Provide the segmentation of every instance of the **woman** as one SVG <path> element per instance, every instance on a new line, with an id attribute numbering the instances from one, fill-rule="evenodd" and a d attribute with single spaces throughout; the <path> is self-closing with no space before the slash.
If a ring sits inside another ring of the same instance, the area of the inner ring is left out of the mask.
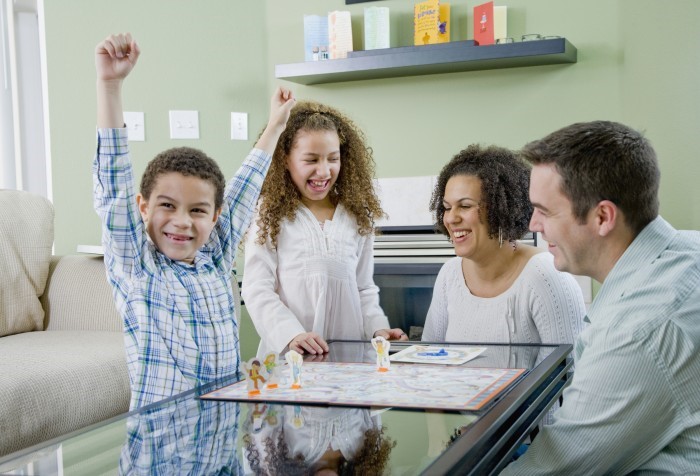
<path id="1" fill-rule="evenodd" d="M 517 243 L 527 230 L 532 211 L 528 197 L 529 169 L 512 151 L 494 146 L 484 148 L 472 145 L 457 154 L 441 171 L 429 207 L 435 212 L 436 227 L 450 238 L 457 256 L 444 264 L 437 278 L 422 337 L 424 341 L 516 343 L 573 343 L 581 329 L 585 308 L 581 290 L 572 276 L 554 269 L 552 255 L 534 247 Z"/>

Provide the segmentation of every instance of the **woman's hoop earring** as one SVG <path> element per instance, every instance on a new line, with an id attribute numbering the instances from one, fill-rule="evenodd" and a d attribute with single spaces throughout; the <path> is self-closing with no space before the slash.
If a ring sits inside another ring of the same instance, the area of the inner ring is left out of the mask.
<path id="1" fill-rule="evenodd" d="M 499 238 L 499 248 L 501 248 L 503 244 L 503 236 L 501 227 L 499 227 L 499 235 L 498 240 Z"/>

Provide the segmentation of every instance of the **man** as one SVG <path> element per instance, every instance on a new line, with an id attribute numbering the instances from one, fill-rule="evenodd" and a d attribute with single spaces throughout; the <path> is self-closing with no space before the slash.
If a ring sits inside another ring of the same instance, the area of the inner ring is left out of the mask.
<path id="1" fill-rule="evenodd" d="M 555 413 L 553 424 L 543 428 L 526 453 L 501 474 L 626 474 L 632 472 L 679 474 L 700 474 L 700 232 L 678 231 L 658 215 L 659 170 L 654 149 L 641 134 L 619 123 L 601 121 L 573 124 L 527 145 L 522 154 L 532 165 L 530 195 L 534 208 L 530 229 L 539 232 L 548 243 L 557 269 L 580 275 L 587 275 L 603 283 L 585 319 L 589 324 L 575 344 L 576 369 L 570 386 L 564 392 L 563 406 Z"/>

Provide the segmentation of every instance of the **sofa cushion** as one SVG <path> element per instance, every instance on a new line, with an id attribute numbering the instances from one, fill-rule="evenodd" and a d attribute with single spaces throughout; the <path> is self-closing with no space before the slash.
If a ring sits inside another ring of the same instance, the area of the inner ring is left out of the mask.
<path id="1" fill-rule="evenodd" d="M 45 331 L 19 334 L 1 338 L 0 346 L 0 438 L 0 456 L 64 434 L 128 411 L 130 391 L 122 332 L 96 331 Z"/>
<path id="2" fill-rule="evenodd" d="M 86 255 L 52 256 L 50 271 L 45 293 L 40 299 L 46 314 L 45 327 L 47 331 L 82 330 L 123 332 L 123 322 L 116 310 L 111 287 L 107 279 L 102 256 Z"/>
<path id="3" fill-rule="evenodd" d="M 26 192 L 9 190 L 0 190 L 0 276 L 0 337 L 30 331 L 43 330 L 44 313 L 39 300 L 44 291 L 52 252 L 54 211 L 51 203 L 43 197 Z"/>

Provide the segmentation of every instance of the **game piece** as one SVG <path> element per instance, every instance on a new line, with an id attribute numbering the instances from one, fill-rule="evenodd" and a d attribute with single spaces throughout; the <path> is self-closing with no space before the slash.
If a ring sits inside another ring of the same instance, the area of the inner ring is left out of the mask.
<path id="1" fill-rule="evenodd" d="M 294 350 L 290 350 L 285 354 L 285 358 L 291 370 L 291 389 L 297 389 L 301 388 L 301 370 L 303 362 L 303 356 Z"/>
<path id="2" fill-rule="evenodd" d="M 264 425 L 266 410 L 267 412 L 267 404 L 260 404 L 256 403 L 253 408 L 251 412 L 251 425 L 253 433 L 259 433 L 262 429 Z"/>
<path id="3" fill-rule="evenodd" d="M 446 357 L 450 354 L 443 348 L 440 348 L 439 351 L 428 351 L 418 352 L 415 354 L 419 356 L 430 357 Z"/>
<path id="4" fill-rule="evenodd" d="M 379 336 L 375 337 L 371 340 L 373 346 L 376 351 L 377 355 L 377 371 L 381 372 L 385 372 L 389 371 L 390 366 L 389 351 L 391 344 L 383 337 Z"/>
<path id="5" fill-rule="evenodd" d="M 248 392 L 249 395 L 256 395 L 260 394 L 260 388 L 266 380 L 261 373 L 261 362 L 255 357 L 243 363 L 243 367 L 246 373 L 246 380 Z"/>
<path id="6" fill-rule="evenodd" d="M 293 409 L 293 416 L 291 421 L 293 428 L 298 429 L 302 428 L 304 425 L 304 418 L 302 412 L 302 407 L 296 404 Z"/>
<path id="7" fill-rule="evenodd" d="M 274 389 L 278 388 L 279 380 L 279 355 L 275 352 L 269 352 L 265 357 L 263 364 L 266 372 L 267 382 L 265 388 L 268 389 Z"/>

